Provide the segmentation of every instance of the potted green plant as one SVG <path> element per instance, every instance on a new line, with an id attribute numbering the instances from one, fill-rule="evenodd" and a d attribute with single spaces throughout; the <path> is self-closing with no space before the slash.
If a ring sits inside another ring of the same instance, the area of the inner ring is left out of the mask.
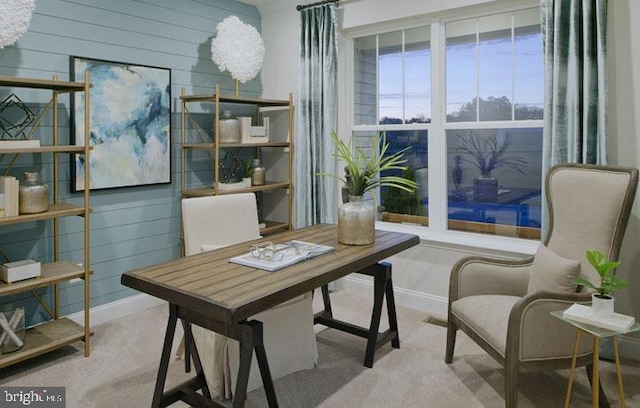
<path id="1" fill-rule="evenodd" d="M 251 178 L 254 167 L 253 166 L 253 160 L 241 160 L 242 179 L 246 187 L 251 187 Z"/>
<path id="2" fill-rule="evenodd" d="M 389 187 L 411 192 L 416 191 L 417 185 L 415 181 L 399 176 L 390 175 L 382 176 L 381 172 L 391 170 L 406 171 L 404 153 L 409 147 L 392 154 L 388 154 L 389 144 L 386 138 L 386 133 L 378 133 L 370 139 L 370 150 L 372 154 L 368 155 L 351 139 L 347 142 L 343 141 L 336 132 L 332 132 L 331 136 L 336 148 L 335 157 L 345 163 L 345 177 L 329 173 L 320 173 L 320 175 L 333 177 L 343 182 L 348 192 L 349 202 L 341 204 L 338 215 L 338 228 L 339 242 L 354 245 L 365 245 L 373 242 L 375 234 L 375 214 L 373 208 L 363 202 L 363 196 L 370 191 L 375 196 L 374 190 L 380 187 Z"/>
<path id="3" fill-rule="evenodd" d="M 498 180 L 491 175 L 493 170 L 503 167 L 509 168 L 523 174 L 523 168 L 527 166 L 527 162 L 520 157 L 508 154 L 508 151 L 511 145 L 511 138 L 507 135 L 499 141 L 496 132 L 487 137 L 481 137 L 477 131 L 471 131 L 465 136 L 457 134 L 459 149 L 463 154 L 460 158 L 462 162 L 468 163 L 475 167 L 479 170 L 480 176 L 474 179 L 473 191 L 474 201 L 490 202 L 496 200 L 498 195 Z"/>
<path id="4" fill-rule="evenodd" d="M 592 306 L 594 315 L 605 316 L 614 312 L 614 299 L 611 293 L 627 288 L 630 283 L 614 274 L 614 269 L 622 263 L 618 261 L 609 261 L 601 251 L 595 250 L 587 250 L 586 255 L 588 262 L 594 267 L 600 278 L 599 286 L 583 278 L 573 278 L 572 283 L 596 290 L 592 295 Z"/>
<path id="5" fill-rule="evenodd" d="M 384 203 L 384 210 L 391 213 L 414 215 L 418 215 L 422 209 L 419 201 L 418 194 L 420 188 L 418 184 L 418 189 L 414 191 L 410 191 L 393 189 L 386 189 L 381 192 L 381 202 Z M 402 177 L 418 182 L 413 171 L 409 168 L 402 172 Z"/>

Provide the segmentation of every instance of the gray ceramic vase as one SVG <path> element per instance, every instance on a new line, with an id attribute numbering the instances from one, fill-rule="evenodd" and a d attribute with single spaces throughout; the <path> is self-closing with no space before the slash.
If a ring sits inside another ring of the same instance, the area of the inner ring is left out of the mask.
<path id="1" fill-rule="evenodd" d="M 362 196 L 349 196 L 349 201 L 340 205 L 338 216 L 338 241 L 343 244 L 352 245 L 367 245 L 374 243 L 375 233 L 375 213 L 373 208 L 364 202 Z"/>

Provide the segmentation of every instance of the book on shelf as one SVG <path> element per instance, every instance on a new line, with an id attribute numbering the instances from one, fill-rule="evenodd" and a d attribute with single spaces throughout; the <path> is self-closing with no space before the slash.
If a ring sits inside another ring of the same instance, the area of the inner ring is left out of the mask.
<path id="1" fill-rule="evenodd" d="M 594 315 L 591 306 L 578 304 L 574 304 L 562 313 L 564 318 L 614 331 L 624 332 L 633 326 L 635 322 L 635 318 L 634 317 L 617 313 L 613 313 L 608 316 L 598 316 Z"/>
<path id="2" fill-rule="evenodd" d="M 257 245 L 251 246 L 248 253 L 231 258 L 230 262 L 269 271 L 275 271 L 308 259 L 333 251 L 335 247 L 302 241 L 294 240 L 275 244 L 268 242 Z"/>
<path id="3" fill-rule="evenodd" d="M 12 139 L 10 140 L 0 140 L 0 149 L 11 149 L 32 148 L 36 148 L 40 147 L 40 140 L 36 139 Z"/>
<path id="4" fill-rule="evenodd" d="M 41 264 L 39 261 L 32 259 L 19 260 L 21 261 L 8 262 L 0 265 L 0 279 L 5 282 L 10 283 L 36 277 L 41 276 Z"/>
<path id="5" fill-rule="evenodd" d="M 18 202 L 19 188 L 19 182 L 15 177 L 11 176 L 0 176 L 0 192 L 3 196 L 3 201 L 4 217 L 9 217 L 18 216 L 19 212 Z"/>

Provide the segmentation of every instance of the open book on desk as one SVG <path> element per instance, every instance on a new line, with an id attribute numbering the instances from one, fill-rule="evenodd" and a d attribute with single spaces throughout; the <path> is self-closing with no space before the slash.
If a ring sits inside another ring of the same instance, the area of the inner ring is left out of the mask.
<path id="1" fill-rule="evenodd" d="M 249 253 L 231 258 L 230 262 L 242 265 L 270 271 L 275 271 L 294 264 L 334 250 L 334 247 L 302 241 L 294 240 L 275 244 L 268 242 L 250 247 Z"/>

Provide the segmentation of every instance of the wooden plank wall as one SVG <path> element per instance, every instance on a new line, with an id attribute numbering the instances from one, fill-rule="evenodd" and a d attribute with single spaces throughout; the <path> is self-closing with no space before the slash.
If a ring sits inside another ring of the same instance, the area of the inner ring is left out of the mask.
<path id="1" fill-rule="evenodd" d="M 210 45 L 218 23 L 227 16 L 234 15 L 260 30 L 261 20 L 257 8 L 232 0 L 36 0 L 36 8 L 28 32 L 15 44 L 0 50 L 0 75 L 50 79 L 54 74 L 61 80 L 69 80 L 69 56 L 75 56 L 170 68 L 172 79 L 172 184 L 92 191 L 91 204 L 94 211 L 91 217 L 91 308 L 138 294 L 120 284 L 120 276 L 125 271 L 180 256 L 179 242 L 180 230 L 179 194 L 180 184 L 180 105 L 179 100 L 180 90 L 184 87 L 187 93 L 210 93 L 218 83 L 224 93 L 234 93 L 234 82 L 227 72 L 221 73 L 211 60 Z M 47 260 L 53 254 L 51 223 L 39 222 L 0 228 L 0 243 L 7 254 L 14 260 L 30 257 Z M 60 245 L 63 258 L 82 263 L 82 219 L 69 219 L 61 223 Z M 44 182 L 51 184 L 52 173 L 46 161 L 52 159 L 38 155 L 22 155 L 11 173 L 19 177 L 26 170 L 40 171 Z M 61 314 L 65 315 L 82 310 L 82 283 L 64 284 L 61 293 Z M 40 109 L 49 99 L 51 93 L 43 91 L 0 89 L 0 101 L 14 91 L 34 111 Z M 0 306 L 7 303 L 27 305 L 29 313 L 27 324 L 33 324 L 43 320 L 43 312 L 31 297 L 24 295 L 0 298 Z M 70 171 L 68 162 L 62 165 L 60 190 L 63 201 L 81 202 L 81 195 L 70 192 Z M 69 140 L 69 97 L 61 97 L 60 102 L 61 140 Z M 259 77 L 240 86 L 242 95 L 259 96 L 262 87 Z M 45 140 L 49 137 L 52 119 L 48 116 L 37 136 Z M 46 299 L 51 299 L 51 293 L 45 290 L 40 293 Z"/>

